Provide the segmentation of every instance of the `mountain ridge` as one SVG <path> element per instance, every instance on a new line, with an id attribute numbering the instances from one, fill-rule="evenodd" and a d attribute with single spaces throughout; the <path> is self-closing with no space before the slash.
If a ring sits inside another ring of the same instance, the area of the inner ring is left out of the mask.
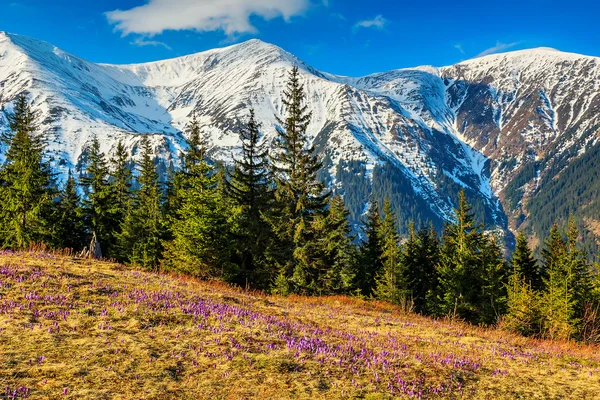
<path id="1" fill-rule="evenodd" d="M 393 198 L 402 224 L 412 218 L 423 224 L 432 219 L 438 228 L 451 217 L 457 190 L 463 187 L 490 228 L 515 229 L 525 221 L 527 199 L 535 190 L 530 179 L 507 195 L 507 187 L 522 178 L 522 171 L 550 154 L 564 158 L 564 167 L 574 159 L 569 152 L 583 153 L 597 142 L 597 134 L 590 131 L 597 121 L 592 109 L 600 103 L 595 77 L 600 77 L 600 58 L 540 49 L 524 50 L 485 56 L 444 67 L 423 66 L 376 73 L 361 77 L 345 77 L 319 71 L 279 47 L 256 39 L 227 47 L 149 63 L 117 65 L 91 63 L 39 40 L 6 33 L 0 35 L 0 105 L 10 112 L 11 102 L 20 92 L 26 92 L 42 119 L 41 128 L 49 140 L 55 163 L 60 171 L 84 168 L 86 146 L 94 135 L 101 138 L 103 152 L 110 153 L 117 140 L 123 140 L 133 156 L 141 135 L 149 135 L 164 167 L 177 163 L 178 154 L 185 144 L 182 128 L 193 113 L 198 114 L 203 131 L 210 137 L 211 157 L 229 162 L 240 148 L 236 130 L 250 107 L 255 108 L 267 142 L 273 141 L 278 117 L 285 111 L 281 99 L 287 72 L 293 65 L 299 65 L 313 119 L 307 133 L 326 164 L 323 175 L 331 187 L 352 200 L 349 205 L 354 221 L 358 221 L 370 193 Z M 0 129 L 6 129 L 6 113 L 0 113 Z M 585 92 L 571 84 L 574 79 Z M 540 167 L 539 176 L 546 172 Z"/>

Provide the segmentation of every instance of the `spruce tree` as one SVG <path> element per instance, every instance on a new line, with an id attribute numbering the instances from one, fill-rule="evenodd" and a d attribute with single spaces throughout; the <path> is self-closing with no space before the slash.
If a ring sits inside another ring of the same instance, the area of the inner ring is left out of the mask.
<path id="1" fill-rule="evenodd" d="M 307 264 L 298 263 L 296 248 L 302 248 L 314 233 L 310 231 L 312 221 L 316 216 L 324 214 L 328 202 L 329 192 L 325 191 L 324 185 L 318 178 L 318 172 L 321 166 L 312 146 L 309 146 L 307 130 L 311 117 L 306 101 L 306 96 L 301 82 L 298 68 L 294 67 L 290 73 L 283 100 L 286 112 L 285 118 L 277 120 L 281 127 L 278 131 L 278 136 L 274 143 L 276 151 L 272 161 L 276 186 L 276 207 L 270 215 L 269 220 L 277 239 L 269 253 L 276 256 L 274 260 L 284 274 L 289 277 L 297 290 L 307 285 L 303 280 L 308 272 L 302 270 Z"/>
<path id="2" fill-rule="evenodd" d="M 542 258 L 545 271 L 544 285 L 545 289 L 540 301 L 541 325 L 542 335 L 549 339 L 567 339 L 572 337 L 575 332 L 575 323 L 576 306 L 570 279 L 570 273 L 567 261 L 567 244 L 560 233 L 558 225 L 554 224 L 542 250 Z"/>
<path id="3" fill-rule="evenodd" d="M 483 285 L 482 278 L 483 272 L 480 252 L 482 243 L 482 226 L 476 223 L 472 210 L 466 199 L 465 194 L 462 190 L 459 194 L 459 204 L 455 212 L 455 221 L 446 224 L 440 256 L 440 261 L 438 267 L 438 273 L 440 285 L 438 291 L 439 311 L 444 315 L 454 315 L 475 323 L 481 315 L 481 289 Z"/>
<path id="4" fill-rule="evenodd" d="M 296 278 L 296 282 L 303 282 L 299 289 L 305 293 L 322 295 L 348 292 L 351 287 L 355 274 L 354 270 L 355 252 L 348 218 L 349 214 L 340 195 L 330 198 L 329 206 L 325 215 L 318 214 L 312 219 L 310 229 L 310 236 L 303 246 L 296 249 L 296 256 L 299 267 L 295 270 L 300 271 L 305 275 Z"/>
<path id="5" fill-rule="evenodd" d="M 320 235 L 321 241 L 325 246 L 324 262 L 327 266 L 325 273 L 321 275 L 321 284 L 324 293 L 347 293 L 352 289 L 356 274 L 357 254 L 357 248 L 353 243 L 356 237 L 352 235 L 352 231 L 349 221 L 349 212 L 346 207 L 343 198 L 339 195 L 330 197 L 329 205 L 325 219 L 326 231 L 324 235 Z"/>
<path id="6" fill-rule="evenodd" d="M 121 232 L 118 236 L 119 249 L 128 262 L 150 269 L 157 269 L 162 252 L 162 241 L 164 233 L 164 223 L 161 209 L 162 194 L 157 169 L 155 163 L 155 157 L 150 142 L 147 137 L 143 137 L 142 146 L 141 161 L 139 165 L 138 189 L 134 193 L 133 199 L 123 222 Z"/>
<path id="7" fill-rule="evenodd" d="M 367 218 L 365 222 L 364 231 L 365 239 L 360 248 L 359 260 L 355 280 L 355 285 L 362 296 L 369 297 L 372 295 L 376 285 L 375 279 L 381 272 L 383 268 L 382 259 L 382 243 L 379 234 L 381 227 L 381 216 L 378 204 L 376 200 L 372 198 L 369 204 Z"/>
<path id="8" fill-rule="evenodd" d="M 530 283 L 526 279 L 517 266 L 513 265 L 513 271 L 509 278 L 507 286 L 507 312 L 502 321 L 502 326 L 506 329 L 528 336 L 537 335 L 540 331 L 540 305 L 538 293 L 533 290 Z"/>
<path id="9" fill-rule="evenodd" d="M 574 220 L 570 218 L 568 224 L 565 259 L 566 277 L 572 290 L 576 317 L 579 319 L 583 316 L 584 308 L 590 300 L 592 289 L 592 280 L 590 271 L 590 267 L 587 263 L 586 257 L 584 253 L 578 246 L 579 230 Z"/>
<path id="10" fill-rule="evenodd" d="M 560 231 L 558 224 L 554 223 L 549 233 L 548 237 L 544 240 L 544 245 L 541 251 L 541 263 L 540 274 L 544 282 L 546 281 L 549 271 L 553 264 L 558 265 L 563 258 L 566 251 L 566 243 Z"/>
<path id="11" fill-rule="evenodd" d="M 506 262 L 502 253 L 502 249 L 499 243 L 499 239 L 493 234 L 484 234 L 481 249 L 481 260 L 482 264 L 481 271 L 483 274 L 482 278 L 481 297 L 481 312 L 477 322 L 488 324 L 495 323 L 499 316 L 505 314 L 506 310 L 506 285 L 508 281 L 509 271 Z"/>
<path id="12" fill-rule="evenodd" d="M 49 162 L 44 159 L 45 142 L 37 132 L 36 117 L 27 102 L 25 95 L 20 95 L 16 100 L 13 114 L 9 116 L 9 125 L 10 131 L 3 135 L 2 142 L 7 148 L 4 165 L 0 168 L 0 201 L 2 205 L 0 209 L 0 245 L 5 248 L 21 249 L 37 242 L 41 242 L 47 239 L 50 232 L 49 221 L 52 211 L 52 200 L 55 194 L 55 190 Z"/>
<path id="13" fill-rule="evenodd" d="M 56 217 L 54 221 L 53 232 L 53 239 L 52 244 L 58 248 L 65 248 L 75 250 L 81 250 L 86 244 L 86 232 L 83 224 L 82 213 L 80 198 L 77 192 L 77 183 L 69 170 L 68 178 L 64 186 L 59 195 L 58 201 L 55 206 Z"/>
<path id="14" fill-rule="evenodd" d="M 536 259 L 533 257 L 532 252 L 528 245 L 524 231 L 520 231 L 517 236 L 516 245 L 515 250 L 512 255 L 511 263 L 514 273 L 519 273 L 525 281 L 529 284 L 531 289 L 535 291 L 539 291 L 543 289 L 543 281 L 544 277 L 542 273 L 542 270 Z"/>
<path id="15" fill-rule="evenodd" d="M 104 154 L 100 149 L 100 142 L 95 136 L 86 152 L 86 157 L 87 165 L 84 172 L 80 177 L 79 182 L 84 191 L 83 208 L 85 225 L 90 236 L 95 233 L 97 238 L 100 243 L 100 247 L 104 256 L 112 256 L 116 255 L 114 251 L 115 236 L 119 231 L 118 217 L 115 213 L 115 199 L 113 190 L 109 181 L 109 169 Z"/>
<path id="16" fill-rule="evenodd" d="M 111 165 L 110 180 L 114 197 L 114 207 L 115 223 L 120 225 L 128 212 L 132 195 L 132 187 L 133 179 L 132 172 L 130 168 L 130 161 L 129 156 L 122 141 L 118 141 L 115 150 L 114 156 L 111 160 Z"/>
<path id="17" fill-rule="evenodd" d="M 400 252 L 397 222 L 395 215 L 391 208 L 390 201 L 386 198 L 384 202 L 383 213 L 383 218 L 378 235 L 382 248 L 381 260 L 383 268 L 376 278 L 376 286 L 374 292 L 375 297 L 380 300 L 387 301 L 396 304 L 400 304 L 406 300 L 406 290 L 400 265 Z"/>
<path id="18" fill-rule="evenodd" d="M 268 159 L 268 152 L 265 145 L 260 143 L 261 136 L 260 125 L 256 120 L 254 110 L 251 108 L 248 121 L 239 132 L 242 144 L 242 158 L 234 161 L 234 169 L 230 178 L 226 183 L 226 194 L 235 206 L 240 208 L 237 227 L 236 251 L 240 259 L 240 283 L 248 282 L 256 287 L 267 288 L 273 276 L 265 260 L 265 254 L 269 239 L 272 233 L 269 225 L 265 220 L 265 215 L 272 205 L 272 195 Z"/>
<path id="19" fill-rule="evenodd" d="M 439 258 L 439 246 L 436 233 L 433 227 L 427 228 L 423 228 L 416 233 L 414 223 L 409 224 L 409 235 L 403 247 L 401 258 L 402 268 L 406 275 L 405 279 L 409 292 L 408 294 L 412 300 L 415 312 L 424 314 L 429 312 L 428 303 L 436 288 L 437 278 L 435 269 Z"/>
<path id="20" fill-rule="evenodd" d="M 201 138 L 197 122 L 192 121 L 190 126 L 192 130 L 187 148 L 183 155 L 184 163 L 182 170 L 175 172 L 172 201 L 172 214 L 169 218 L 172 239 L 165 243 L 165 252 L 162 264 L 166 269 L 181 272 L 205 279 L 218 278 L 230 281 L 236 278 L 239 274 L 238 270 L 232 262 L 232 237 L 231 232 L 232 210 L 228 209 L 221 195 L 217 190 L 217 177 L 213 168 L 204 159 L 206 152 L 203 146 L 206 141 Z"/>

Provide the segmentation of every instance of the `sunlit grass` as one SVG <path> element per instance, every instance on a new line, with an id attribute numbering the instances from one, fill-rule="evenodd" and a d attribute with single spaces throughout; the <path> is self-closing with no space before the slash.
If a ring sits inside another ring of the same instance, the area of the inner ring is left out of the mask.
<path id="1" fill-rule="evenodd" d="M 0 387 L 7 398 L 166 398 L 215 399 L 262 398 L 353 398 L 384 399 L 396 397 L 463 398 L 596 398 L 600 392 L 600 349 L 568 342 L 536 341 L 503 332 L 403 313 L 388 304 L 341 297 L 312 298 L 293 296 L 285 298 L 244 291 L 219 284 L 148 273 L 110 263 L 89 261 L 40 253 L 0 254 Z"/>

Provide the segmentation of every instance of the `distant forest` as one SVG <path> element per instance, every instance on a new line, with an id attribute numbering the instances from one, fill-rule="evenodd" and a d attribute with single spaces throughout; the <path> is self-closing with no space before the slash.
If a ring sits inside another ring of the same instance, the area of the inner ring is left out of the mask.
<path id="1" fill-rule="evenodd" d="M 379 166 L 374 169 L 372 189 L 367 186 L 364 166 L 351 161 L 338 170 L 336 180 L 354 189 L 346 193 L 332 194 L 321 173 L 324 160 L 320 159 L 306 137 L 311 117 L 298 71 L 296 67 L 290 72 L 283 100 L 285 110 L 273 151 L 261 144 L 261 128 L 251 110 L 240 131 L 242 151 L 231 170 L 207 160 L 207 142 L 194 116 L 186 127 L 188 145 L 181 155 L 181 167 L 169 169 L 161 180 L 154 151 L 146 138 L 141 143 L 139 161 L 134 164 L 121 142 L 109 160 L 95 138 L 87 150 L 85 170 L 57 185 L 46 154 L 46 145 L 25 96 L 19 96 L 10 119 L 10 131 L 2 136 L 5 160 L 0 169 L 0 247 L 17 251 L 41 243 L 53 248 L 69 248 L 84 255 L 111 258 L 147 269 L 176 272 L 204 279 L 218 279 L 237 285 L 283 295 L 293 294 L 320 295 L 343 294 L 392 302 L 408 311 L 440 317 L 447 316 L 485 325 L 496 324 L 527 335 L 557 339 L 600 340 L 600 282 L 597 268 L 589 262 L 586 252 L 581 248 L 581 234 L 572 219 L 564 228 L 545 218 L 547 204 L 568 204 L 582 197 L 577 186 L 568 185 L 562 178 L 544 184 L 553 185 L 552 200 L 537 197 L 532 203 L 534 224 L 547 234 L 538 257 L 534 257 L 524 233 L 518 234 L 516 248 L 511 257 L 506 259 L 502 239 L 483 228 L 482 206 L 469 204 L 464 190 L 448 193 L 458 204 L 453 220 L 436 227 L 426 209 L 404 194 L 411 184 L 393 167 Z M 360 240 L 353 232 L 350 220 L 362 221 Z M 597 187 L 581 190 L 584 196 L 598 196 Z M 583 174 L 576 162 L 571 168 L 573 174 Z M 416 221 L 402 218 L 397 215 L 417 215 Z M 397 213 L 398 206 L 407 208 L 407 212 Z M 368 209 L 364 209 L 365 200 L 370 198 Z"/>

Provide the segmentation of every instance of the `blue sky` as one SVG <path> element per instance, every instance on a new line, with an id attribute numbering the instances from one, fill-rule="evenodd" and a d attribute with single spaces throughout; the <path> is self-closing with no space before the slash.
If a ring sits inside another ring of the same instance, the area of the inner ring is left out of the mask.
<path id="1" fill-rule="evenodd" d="M 563 2 L 528 0 L 495 2 L 478 0 L 457 1 L 323 0 L 73 0 L 0 0 L 0 30 L 26 35 L 50 42 L 63 49 L 91 61 L 110 63 L 135 63 L 175 57 L 256 38 L 281 46 L 315 67 L 328 72 L 353 76 L 419 65 L 448 65 L 486 53 L 536 47 L 552 47 L 564 51 L 600 56 L 599 4 L 588 0 Z"/>

